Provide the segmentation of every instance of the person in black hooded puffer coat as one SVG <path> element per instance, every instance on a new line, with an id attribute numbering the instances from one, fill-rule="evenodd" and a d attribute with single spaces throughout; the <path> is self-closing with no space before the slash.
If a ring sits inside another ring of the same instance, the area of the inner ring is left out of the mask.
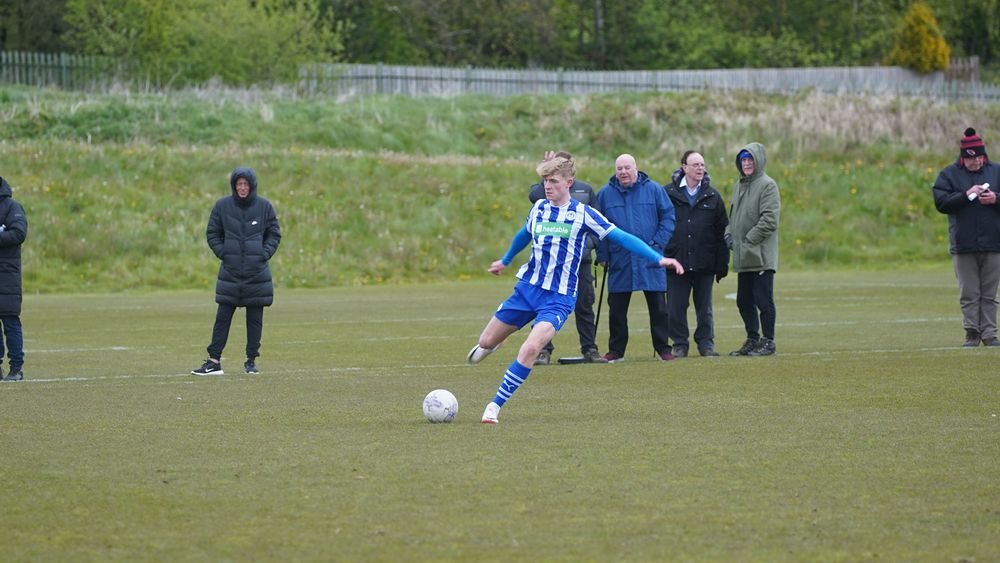
<path id="1" fill-rule="evenodd" d="M 5 341 L 11 369 L 3 381 L 19 381 L 23 379 L 22 367 L 24 359 L 22 326 L 20 318 L 22 298 L 21 247 L 27 235 L 28 225 L 23 207 L 12 198 L 12 190 L 7 181 L 0 177 L 0 319 L 2 323 L 4 340 L 0 342 L 0 364 L 3 356 Z"/>
<path id="2" fill-rule="evenodd" d="M 227 341 L 233 315 L 237 307 L 246 307 L 247 337 L 245 371 L 252 374 L 259 373 L 254 362 L 259 353 L 263 322 L 263 309 L 273 303 L 273 284 L 268 262 L 278 249 L 281 237 L 279 224 L 272 203 L 257 194 L 257 177 L 252 168 L 240 167 L 233 171 L 230 178 L 232 195 L 218 200 L 212 210 L 207 229 L 207 241 L 214 254 L 221 260 L 216 287 L 216 300 L 218 307 L 211 342 L 207 349 L 209 357 L 202 366 L 191 371 L 197 375 L 222 375 L 221 355 Z"/>

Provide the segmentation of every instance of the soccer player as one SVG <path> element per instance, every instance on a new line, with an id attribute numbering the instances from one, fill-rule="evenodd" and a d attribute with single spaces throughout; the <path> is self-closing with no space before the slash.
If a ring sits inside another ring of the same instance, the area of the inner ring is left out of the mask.
<path id="1" fill-rule="evenodd" d="M 488 272 L 498 276 L 526 246 L 531 245 L 531 256 L 517 274 L 518 281 L 511 296 L 501 304 L 480 335 L 478 344 L 468 353 L 467 361 L 475 365 L 497 349 L 508 337 L 534 319 L 533 325 L 515 360 L 506 370 L 494 399 L 487 406 L 482 417 L 482 423 L 497 424 L 500 408 L 526 380 L 542 347 L 551 340 L 575 308 L 578 270 L 588 235 L 610 240 L 631 252 L 647 257 L 649 261 L 683 274 L 684 269 L 677 260 L 664 257 L 639 239 L 615 227 L 598 211 L 570 197 L 569 192 L 575 178 L 575 165 L 573 160 L 560 156 L 538 164 L 536 171 L 544 180 L 545 197 L 534 204 L 523 227 L 516 233 L 506 254 L 490 265 Z"/>

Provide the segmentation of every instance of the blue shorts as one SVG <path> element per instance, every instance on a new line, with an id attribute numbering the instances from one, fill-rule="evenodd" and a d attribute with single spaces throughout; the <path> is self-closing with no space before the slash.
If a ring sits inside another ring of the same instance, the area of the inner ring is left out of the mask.
<path id="1" fill-rule="evenodd" d="M 563 295 L 519 280 L 515 286 L 513 294 L 499 306 L 495 314 L 497 319 L 507 324 L 521 328 L 534 319 L 536 323 L 543 321 L 550 322 L 558 332 L 575 308 L 576 295 Z"/>

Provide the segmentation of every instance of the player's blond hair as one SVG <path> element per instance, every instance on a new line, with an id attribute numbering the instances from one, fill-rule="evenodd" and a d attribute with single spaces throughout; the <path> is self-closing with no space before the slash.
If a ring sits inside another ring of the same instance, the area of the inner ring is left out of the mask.
<path id="1" fill-rule="evenodd" d="M 551 160 L 541 162 L 536 168 L 536 172 L 543 178 L 555 175 L 557 175 L 565 179 L 574 178 L 576 171 L 575 164 L 571 156 L 567 153 L 560 152 Z"/>

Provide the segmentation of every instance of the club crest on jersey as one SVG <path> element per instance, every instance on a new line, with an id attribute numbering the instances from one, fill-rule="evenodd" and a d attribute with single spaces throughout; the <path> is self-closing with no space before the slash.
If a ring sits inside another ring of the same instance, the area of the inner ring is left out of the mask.
<path id="1" fill-rule="evenodd" d="M 535 224 L 534 233 L 537 236 L 552 236 L 562 238 L 570 238 L 572 225 L 558 222 L 540 222 Z"/>
<path id="2" fill-rule="evenodd" d="M 571 221 L 575 220 L 576 215 L 575 211 L 568 211 L 566 215 L 566 220 Z"/>

